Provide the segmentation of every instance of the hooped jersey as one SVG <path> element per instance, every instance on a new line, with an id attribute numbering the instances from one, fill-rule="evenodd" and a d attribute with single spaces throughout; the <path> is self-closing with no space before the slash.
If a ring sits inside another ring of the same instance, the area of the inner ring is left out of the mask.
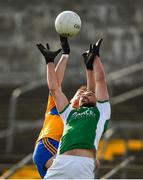
<path id="1" fill-rule="evenodd" d="M 59 151 L 60 155 L 66 151 L 74 149 L 96 149 L 97 151 L 99 141 L 103 133 L 107 127 L 107 123 L 110 118 L 111 111 L 109 102 L 107 101 L 105 102 L 97 102 L 97 103 L 95 107 L 81 107 L 78 109 L 73 109 L 69 104 L 61 113 L 60 111 L 60 115 L 65 123 L 65 127 L 63 135 L 61 139 L 61 141 Z"/>
<path id="2" fill-rule="evenodd" d="M 62 137 L 63 129 L 63 122 L 60 116 L 59 115 L 55 105 L 55 103 L 51 95 L 49 95 L 48 100 L 47 108 L 45 113 L 45 117 L 43 125 L 41 131 L 37 140 L 38 141 L 43 138 L 46 137 L 51 138 L 57 141 L 60 141 L 61 135 Z"/>

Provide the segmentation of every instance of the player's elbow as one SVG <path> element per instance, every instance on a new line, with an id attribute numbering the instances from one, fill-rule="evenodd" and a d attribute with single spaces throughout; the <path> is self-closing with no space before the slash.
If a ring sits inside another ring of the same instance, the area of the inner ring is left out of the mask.
<path id="1" fill-rule="evenodd" d="M 50 86 L 49 89 L 49 91 L 53 94 L 57 91 L 58 87 L 56 87 Z"/>
<path id="2" fill-rule="evenodd" d="M 60 87 L 52 87 L 50 88 L 49 89 L 49 90 L 53 97 L 56 97 L 60 90 Z"/>
<path id="3" fill-rule="evenodd" d="M 48 85 L 49 91 L 53 92 L 57 90 L 59 87 L 58 83 L 55 81 L 47 81 Z"/>

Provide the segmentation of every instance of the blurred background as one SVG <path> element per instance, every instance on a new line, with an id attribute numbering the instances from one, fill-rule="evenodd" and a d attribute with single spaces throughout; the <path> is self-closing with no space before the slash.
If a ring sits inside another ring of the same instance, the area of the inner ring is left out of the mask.
<path id="1" fill-rule="evenodd" d="M 99 148 L 98 157 L 101 161 L 101 167 L 98 171 L 97 178 L 113 178 L 117 179 L 124 178 L 130 178 L 139 179 L 143 178 L 143 110 L 142 106 L 143 98 L 143 52 L 142 48 L 143 44 L 143 0 L 107 0 L 78 0 L 67 1 L 65 0 L 0 0 L 0 175 L 4 178 L 39 178 L 38 174 L 32 162 L 31 158 L 35 143 L 41 128 L 47 103 L 48 91 L 46 83 L 46 67 L 43 58 L 36 47 L 36 43 L 49 43 L 52 49 L 60 48 L 59 37 L 55 30 L 54 23 L 56 16 L 61 12 L 65 10 L 70 10 L 74 11 L 81 17 L 82 25 L 80 32 L 77 36 L 69 39 L 71 48 L 71 53 L 66 72 L 63 84 L 64 91 L 70 99 L 79 86 L 86 83 L 84 66 L 81 54 L 88 48 L 90 43 L 95 43 L 101 36 L 104 40 L 101 49 L 101 56 L 105 69 L 111 98 L 112 110 L 112 116 L 110 128 L 102 139 Z"/>

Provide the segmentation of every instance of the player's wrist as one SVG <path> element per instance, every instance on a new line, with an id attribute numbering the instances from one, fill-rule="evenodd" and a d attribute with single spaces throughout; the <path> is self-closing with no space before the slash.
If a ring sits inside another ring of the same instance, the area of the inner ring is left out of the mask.
<path id="1" fill-rule="evenodd" d="M 88 66 L 90 65 L 87 66 L 86 64 L 86 69 L 89 71 L 93 71 L 93 65 Z"/>
<path id="2" fill-rule="evenodd" d="M 70 50 L 63 50 L 62 53 L 64 55 L 69 55 L 70 54 Z"/>
<path id="3" fill-rule="evenodd" d="M 62 58 L 68 59 L 69 58 L 69 54 L 62 54 Z"/>
<path id="4" fill-rule="evenodd" d="M 45 57 L 46 64 L 50 63 L 54 63 L 54 59 L 48 59 L 50 58 L 46 59 Z"/>

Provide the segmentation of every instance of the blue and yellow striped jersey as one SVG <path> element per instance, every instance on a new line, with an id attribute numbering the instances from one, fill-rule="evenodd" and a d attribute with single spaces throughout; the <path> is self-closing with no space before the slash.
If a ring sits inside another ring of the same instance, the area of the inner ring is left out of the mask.
<path id="1" fill-rule="evenodd" d="M 47 108 L 46 110 L 44 122 L 40 133 L 37 141 L 38 141 L 43 138 L 46 137 L 51 138 L 57 141 L 60 141 L 61 135 L 62 137 L 63 129 L 63 122 L 59 115 L 55 105 L 55 103 L 51 95 L 49 95 L 48 100 Z"/>

